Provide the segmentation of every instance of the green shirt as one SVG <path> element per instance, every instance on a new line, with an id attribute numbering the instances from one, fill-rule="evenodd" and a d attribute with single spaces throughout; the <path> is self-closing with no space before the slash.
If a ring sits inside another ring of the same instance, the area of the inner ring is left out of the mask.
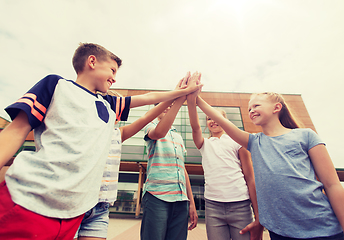
<path id="1" fill-rule="evenodd" d="M 164 201 L 171 202 L 188 200 L 186 187 L 184 159 L 184 155 L 186 152 L 182 138 L 173 127 L 169 130 L 165 137 L 157 140 L 150 139 L 147 135 L 148 132 L 158 124 L 151 122 L 145 129 L 145 139 L 147 146 L 148 161 L 147 170 L 147 178 L 144 189 L 143 194 L 147 191 L 156 197 Z"/>

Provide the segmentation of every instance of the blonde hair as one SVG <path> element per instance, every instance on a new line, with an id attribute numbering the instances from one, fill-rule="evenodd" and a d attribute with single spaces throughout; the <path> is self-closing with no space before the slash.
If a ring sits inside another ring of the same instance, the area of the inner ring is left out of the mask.
<path id="1" fill-rule="evenodd" d="M 256 93 L 251 95 L 251 99 L 255 96 L 259 95 L 263 95 L 270 99 L 273 102 L 280 103 L 282 106 L 282 108 L 280 112 L 279 113 L 279 120 L 282 125 L 286 128 L 293 129 L 302 127 L 301 126 L 301 125 L 296 119 L 290 110 L 290 109 L 287 104 L 282 95 L 277 93 L 271 92 L 265 92 L 261 93 Z"/>
<path id="2" fill-rule="evenodd" d="M 226 118 L 227 118 L 225 110 L 224 110 L 220 108 L 216 108 L 214 109 L 218 111 Z M 208 137 L 212 137 L 212 133 L 209 129 L 209 134 L 210 136 Z M 206 123 L 207 121 L 208 115 L 207 117 L 206 115 Z M 206 128 L 209 126 L 206 124 L 207 125 Z"/>

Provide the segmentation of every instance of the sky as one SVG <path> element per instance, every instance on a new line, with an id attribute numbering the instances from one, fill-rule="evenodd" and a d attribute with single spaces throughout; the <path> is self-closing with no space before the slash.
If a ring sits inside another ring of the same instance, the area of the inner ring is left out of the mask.
<path id="1" fill-rule="evenodd" d="M 286 94 L 300 94 L 316 129 L 319 135 L 324 141 L 336 168 L 344 168 L 344 158 L 341 150 L 344 133 L 343 99 L 344 61 L 344 0 L 209 0 L 144 0 L 109 1 L 69 0 L 52 1 L 48 0 L 0 0 L 0 116 L 9 120 L 4 108 L 18 99 L 39 80 L 49 74 L 55 73 L 72 80 L 76 78 L 71 62 L 74 51 L 80 42 L 98 43 L 113 52 L 123 60 L 123 64 L 117 74 L 115 88 L 172 90 L 180 79 L 189 71 L 198 71 L 202 73 L 203 91 L 220 92 L 242 92 L 246 93 L 270 91 Z"/>

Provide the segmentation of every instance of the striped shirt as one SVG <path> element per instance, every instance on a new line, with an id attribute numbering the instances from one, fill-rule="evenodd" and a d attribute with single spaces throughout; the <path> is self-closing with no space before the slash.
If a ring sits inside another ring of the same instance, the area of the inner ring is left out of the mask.
<path id="1" fill-rule="evenodd" d="M 117 198 L 118 182 L 119 170 L 121 155 L 121 145 L 122 147 L 121 133 L 119 128 L 115 128 L 112 135 L 110 149 L 107 159 L 103 175 L 100 191 L 99 198 L 99 202 L 107 202 L 113 205 Z"/>
<path id="2" fill-rule="evenodd" d="M 182 138 L 173 127 L 169 130 L 165 137 L 157 140 L 151 140 L 147 135 L 148 132 L 158 124 L 153 122 L 145 127 L 145 139 L 147 147 L 148 160 L 147 171 L 147 178 L 144 189 L 143 194 L 148 191 L 150 193 L 161 200 L 169 202 L 182 201 L 188 200 L 186 186 L 184 166 L 184 155 L 186 152 Z"/>

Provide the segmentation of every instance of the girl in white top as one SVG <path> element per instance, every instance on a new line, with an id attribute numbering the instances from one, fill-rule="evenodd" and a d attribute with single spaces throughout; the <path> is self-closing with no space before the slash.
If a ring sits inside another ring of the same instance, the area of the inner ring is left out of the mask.
<path id="1" fill-rule="evenodd" d="M 205 191 L 204 195 L 205 199 L 206 223 L 207 236 L 209 240 L 216 239 L 216 240 L 229 239 L 237 240 L 242 239 L 253 239 L 262 239 L 263 227 L 259 224 L 258 211 L 253 170 L 249 152 L 231 139 L 217 123 L 207 116 L 207 124 L 210 134 L 210 138 L 203 138 L 196 108 L 196 97 L 198 93 L 187 95 L 190 123 L 192 128 L 193 138 L 195 144 L 202 154 L 202 165 L 204 170 L 205 184 Z M 251 205 L 251 200 L 256 218 L 254 222 Z M 244 234 L 240 231 L 246 227 L 250 230 Z M 222 109 L 221 114 L 226 118 L 226 114 Z"/>

